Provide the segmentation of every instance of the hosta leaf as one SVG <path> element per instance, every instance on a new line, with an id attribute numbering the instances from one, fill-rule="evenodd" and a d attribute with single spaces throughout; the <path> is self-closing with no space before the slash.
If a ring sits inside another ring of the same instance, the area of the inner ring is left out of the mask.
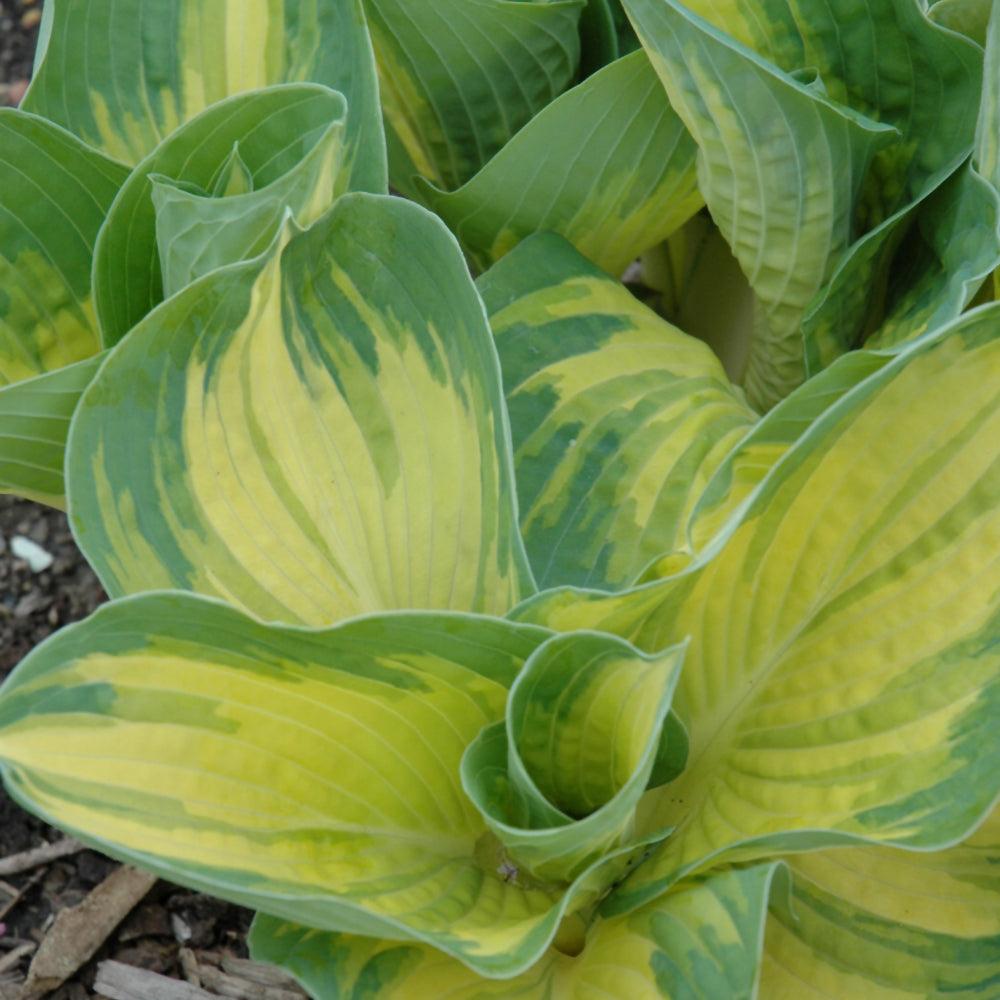
<path id="1" fill-rule="evenodd" d="M 637 52 L 599 71 L 540 111 L 473 179 L 451 194 L 421 183 L 424 200 L 446 221 L 481 270 L 486 268 L 528 235 L 545 230 L 556 231 L 607 272 L 619 276 L 639 253 L 667 237 L 703 204 L 695 176 L 695 144 L 671 106 L 645 53 Z"/>
<path id="2" fill-rule="evenodd" d="M 615 597 L 559 591 L 527 605 L 519 615 L 561 630 L 597 628 L 621 634 L 645 649 L 658 649 L 684 636 L 692 637 L 674 704 L 691 735 L 689 766 L 676 781 L 650 794 L 640 826 L 676 825 L 677 831 L 622 888 L 618 906 L 635 905 L 717 855 L 747 859 L 778 849 L 812 848 L 859 839 L 927 849 L 954 843 L 976 825 L 1000 790 L 994 717 L 1000 705 L 1000 653 L 997 648 L 1000 526 L 1000 312 L 992 307 L 970 314 L 942 337 L 899 356 L 832 406 L 766 476 L 744 511 L 686 573 Z"/>
<path id="3" fill-rule="evenodd" d="M 721 0 L 691 0 L 687 7 L 785 73 L 798 75 L 808 70 L 833 99 L 896 127 L 902 139 L 880 155 L 874 176 L 868 181 L 860 222 L 872 226 L 918 194 L 928 181 L 932 188 L 966 158 L 974 133 L 983 56 L 977 45 L 932 22 L 922 6 L 907 0 L 871 0 L 860 7 L 854 0 L 833 0 L 821 6 L 796 0 Z M 633 15 L 649 0 L 625 0 Z"/>
<path id="4" fill-rule="evenodd" d="M 580 78 L 588 76 L 616 60 L 620 54 L 614 10 L 614 4 L 618 0 L 587 0 L 581 12 L 579 26 L 581 56 L 580 61 Z"/>
<path id="5" fill-rule="evenodd" d="M 259 254 L 275 235 L 287 206 L 305 222 L 311 221 L 343 191 L 358 188 L 342 142 L 345 116 L 351 116 L 340 94 L 311 83 L 275 87 L 237 96 L 209 108 L 172 134 L 133 171 L 113 204 L 95 249 L 94 292 L 103 343 L 112 346 L 184 278 Z M 234 146 L 254 191 L 204 200 L 212 203 L 195 210 L 191 219 L 179 221 L 162 202 L 158 209 L 155 193 L 173 181 L 173 188 L 194 192 L 212 190 L 231 177 Z M 178 235 L 185 241 L 163 262 L 157 244 L 167 244 Z M 202 247 L 208 247 L 209 259 L 197 259 Z"/>
<path id="6" fill-rule="evenodd" d="M 633 842 L 635 810 L 652 774 L 683 656 L 683 646 L 646 656 L 620 639 L 592 632 L 553 637 L 532 654 L 511 690 L 505 721 L 485 728 L 468 749 L 462 763 L 463 786 L 519 870 L 522 866 L 534 877 L 550 882 L 570 882 L 602 857 Z"/>
<path id="7" fill-rule="evenodd" d="M 996 996 L 1000 977 L 1000 814 L 997 809 L 967 841 L 941 852 L 924 853 L 878 848 L 812 852 L 790 860 L 794 875 L 794 919 L 777 910 L 768 926 L 761 993 L 770 1000 L 855 1000 L 859 995 L 874 1000 L 968 1000 Z"/>
<path id="8" fill-rule="evenodd" d="M 0 167 L 4 178 L 0 190 L 0 387 L 89 358 L 100 349 L 91 296 L 91 271 L 94 243 L 108 209 L 129 171 L 86 146 L 64 130 L 31 114 L 0 108 Z"/>
<path id="9" fill-rule="evenodd" d="M 62 125 L 98 149 L 131 165 L 143 159 L 170 133 L 210 105 L 238 93 L 287 82 L 313 81 L 344 93 L 350 108 L 347 142 L 359 188 L 385 190 L 386 168 L 373 56 L 359 0 L 317 0 L 308 4 L 271 0 L 256 0 L 236 6 L 195 0 L 122 0 L 97 6 L 89 0 L 59 0 L 45 8 L 40 58 L 22 106 Z"/>
<path id="10" fill-rule="evenodd" d="M 698 145 L 700 187 L 710 211 L 757 294 L 761 313 L 744 380 L 751 403 L 763 409 L 773 405 L 805 378 L 800 326 L 805 310 L 853 239 L 854 209 L 875 153 L 889 142 L 896 131 L 829 98 L 820 81 L 803 82 L 772 65 L 744 45 L 673 0 L 625 0 L 626 7 L 674 106 Z"/>
<path id="11" fill-rule="evenodd" d="M 639 295 L 661 315 L 686 332 L 709 345 L 720 360 L 729 378 L 738 382 L 745 370 L 750 344 L 745 332 L 752 329 L 756 302 L 754 293 L 728 245 L 706 211 L 700 211 L 662 243 L 647 250 L 639 257 Z"/>
<path id="12" fill-rule="evenodd" d="M 624 918 L 600 920 L 590 929 L 580 954 L 567 954 L 551 949 L 537 965 L 511 980 L 485 981 L 460 963 L 428 947 L 329 934 L 258 914 L 248 938 L 255 959 L 280 965 L 294 974 L 317 1000 L 420 1000 L 447 996 L 448 1000 L 604 1000 L 627 995 L 630 1000 L 715 1000 L 753 996 L 769 897 L 776 894 L 779 906 L 787 891 L 787 878 L 780 864 L 769 864 L 742 871 L 727 872 L 698 883 L 687 885 Z"/>
<path id="13" fill-rule="evenodd" d="M 113 854 L 191 886 L 320 928 L 431 942 L 482 972 L 515 974 L 544 952 L 571 895 L 508 880 L 477 860 L 486 828 L 459 784 L 459 758 L 480 728 L 502 718 L 509 685 L 545 631 L 492 618 L 406 613 L 370 616 L 322 631 L 265 626 L 214 600 L 173 592 L 117 601 L 28 655 L 0 695 L 0 758 L 8 788 L 20 801 Z"/>
<path id="14" fill-rule="evenodd" d="M 0 493 L 11 493 L 60 508 L 65 508 L 64 466 L 66 441 L 71 419 L 81 395 L 104 360 L 102 354 L 16 384 L 0 388 Z"/>
<path id="15" fill-rule="evenodd" d="M 305 229 L 323 214 L 336 196 L 348 189 L 350 176 L 343 162 L 343 120 L 332 123 L 298 164 L 264 188 L 233 193 L 233 185 L 227 182 L 223 197 L 212 197 L 195 185 L 184 184 L 163 175 L 149 174 L 152 187 L 158 255 L 161 263 L 165 298 L 215 268 L 265 252 L 287 211 L 291 211 L 297 224 Z M 253 174 L 240 155 L 237 177 L 242 184 L 253 184 Z"/>
<path id="16" fill-rule="evenodd" d="M 682 544 L 688 509 L 718 463 L 755 419 L 706 345 L 682 333 L 638 302 L 623 286 L 589 263 L 557 236 L 541 235 L 528 239 L 478 282 L 498 344 L 513 435 L 522 531 L 538 582 L 544 586 L 572 583 L 614 588 L 629 584 L 652 559 Z"/>
<path id="17" fill-rule="evenodd" d="M 579 64 L 578 23 L 584 0 L 436 0 L 363 0 L 377 63 L 388 150 L 390 183 L 398 192 L 414 197 L 413 177 L 419 174 L 442 188 L 454 188 L 471 178 L 507 140 L 572 82 Z"/>
<path id="18" fill-rule="evenodd" d="M 872 336 L 866 340 L 865 347 L 882 349 L 904 344 L 928 331 L 932 332 L 954 319 L 966 308 L 984 281 L 1000 263 L 1000 193 L 968 163 L 925 201 L 916 219 L 916 232 L 910 233 L 900 251 L 897 271 L 889 277 L 884 320 Z"/>
<path id="19" fill-rule="evenodd" d="M 995 188 L 1000 187 L 1000 137 L 997 133 L 1000 126 L 1000 94 L 997 89 L 1000 84 L 1000 17 L 992 17 L 989 22 L 983 68 L 983 84 L 975 137 L 973 160 L 977 169 Z"/>
<path id="20" fill-rule="evenodd" d="M 845 101 L 900 129 L 900 141 L 878 156 L 859 207 L 859 225 L 869 231 L 851 247 L 828 286 L 803 320 L 808 372 L 812 373 L 858 343 L 873 329 L 886 301 L 904 315 L 914 304 L 907 299 L 905 286 L 885 289 L 895 256 L 906 272 L 908 250 L 899 246 L 924 199 L 931 197 L 971 152 L 982 76 L 982 52 L 977 45 L 929 22 L 921 6 L 906 0 L 882 0 L 864 6 L 865 17 L 857 17 L 858 8 L 847 0 L 841 12 L 839 3 L 828 7 L 834 33 L 803 29 L 804 59 L 821 59 L 806 39 L 839 38 L 845 18 L 858 25 L 859 34 L 844 40 L 823 80 L 846 88 Z M 929 322 L 943 322 L 958 314 L 953 305 L 966 279 L 996 247 L 988 221 L 964 239 L 963 252 L 974 256 L 964 268 L 957 253 L 946 254 L 951 212 L 995 214 L 994 198 L 979 191 L 953 191 L 939 195 L 919 223 L 927 242 L 948 270 L 944 283 L 935 275 L 936 260 L 929 261 L 929 276 L 911 277 L 921 285 L 914 296 L 925 309 L 936 279 L 944 299 L 942 312 Z M 916 334 L 927 315 L 907 318 Z M 949 204 L 957 199 L 973 201 L 971 209 Z M 786 22 L 802 18 L 789 10 Z M 904 78 L 908 86 L 894 84 Z"/>
<path id="21" fill-rule="evenodd" d="M 838 359 L 828 368 L 809 379 L 762 417 L 724 458 L 695 501 L 688 526 L 690 547 L 694 552 L 704 549 L 730 516 L 745 502 L 779 460 L 828 408 L 864 379 L 878 371 L 891 360 L 891 353 L 867 351 L 851 352 Z M 669 575 L 659 571 L 660 564 L 653 564 L 643 578 L 645 582 Z"/>
<path id="22" fill-rule="evenodd" d="M 966 35 L 980 44 L 985 45 L 987 27 L 993 0 L 938 0 L 930 4 L 927 13 L 928 18 L 934 22 L 955 31 Z"/>
<path id="23" fill-rule="evenodd" d="M 456 243 L 437 219 L 410 203 L 384 196 L 347 194 L 316 225 L 264 259 L 215 271 L 162 304 L 122 341 L 83 400 L 72 429 L 67 459 L 71 515 L 82 547 L 112 595 L 162 588 L 188 589 L 219 596 L 265 619 L 320 624 L 383 608 L 451 608 L 502 613 L 532 587 L 516 525 L 513 478 L 497 361 L 488 325 Z"/>
<path id="24" fill-rule="evenodd" d="M 878 163 L 862 208 L 875 227 L 851 249 L 824 294 L 805 318 L 804 329 L 808 370 L 815 371 L 874 332 L 870 346 L 891 348 L 953 319 L 968 304 L 985 275 L 996 266 L 1000 252 L 996 180 L 985 167 L 985 182 L 968 163 L 953 173 L 977 142 L 979 159 L 987 164 L 991 159 L 984 147 L 994 144 L 996 71 L 987 57 L 985 75 L 980 47 L 928 23 L 916 5 L 882 0 L 867 8 L 894 41 L 901 33 L 906 43 L 880 46 L 871 66 L 884 65 L 894 79 L 904 72 L 912 79 L 912 88 L 878 87 L 872 92 L 872 79 L 861 86 L 869 103 L 877 104 L 880 116 L 898 125 L 906 142 Z M 982 102 L 977 98 L 982 78 Z M 978 127 L 973 114 L 979 108 Z"/>

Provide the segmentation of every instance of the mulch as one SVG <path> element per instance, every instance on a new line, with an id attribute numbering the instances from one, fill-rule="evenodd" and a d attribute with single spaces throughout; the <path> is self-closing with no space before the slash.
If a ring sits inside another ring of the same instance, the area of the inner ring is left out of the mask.
<path id="1" fill-rule="evenodd" d="M 18 807 L 0 787 L 0 1000 L 85 1000 L 94 996 L 108 1000 L 302 1000 L 306 995 L 276 970 L 247 961 L 246 936 L 252 912 L 156 879 L 86 848 Z M 0 681 L 28 651 L 64 625 L 85 617 L 107 598 L 102 587 L 76 547 L 64 513 L 10 496 L 0 496 Z M 30 77 L 42 6 L 41 0 L 0 0 L 0 107 L 17 105 Z"/>

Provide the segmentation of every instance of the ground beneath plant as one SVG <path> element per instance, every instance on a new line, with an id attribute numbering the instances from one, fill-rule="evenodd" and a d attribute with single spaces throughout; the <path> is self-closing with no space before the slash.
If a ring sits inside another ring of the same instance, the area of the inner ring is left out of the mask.
<path id="1" fill-rule="evenodd" d="M 246 934 L 252 914 L 246 910 L 147 876 L 80 845 L 21 809 L 0 788 L 0 1000 L 85 1000 L 94 996 L 115 1000 L 208 1000 L 224 996 L 244 1000 L 300 1000 L 304 995 L 284 977 L 246 961 Z M 107 597 L 77 548 L 63 513 L 13 497 L 0 496 L 0 681 L 31 649 L 62 626 L 85 617 Z M 18 104 L 30 76 L 42 5 L 38 0 L 0 0 L 0 107 Z"/>

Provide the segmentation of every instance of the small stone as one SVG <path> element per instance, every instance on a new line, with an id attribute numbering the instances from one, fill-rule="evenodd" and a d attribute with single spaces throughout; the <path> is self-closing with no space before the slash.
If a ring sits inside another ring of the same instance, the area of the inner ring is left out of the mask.
<path id="1" fill-rule="evenodd" d="M 34 541 L 22 535 L 15 535 L 11 540 L 10 546 L 12 554 L 17 558 L 25 560 L 33 573 L 39 573 L 50 567 L 54 561 L 54 557 Z"/>
<path id="2" fill-rule="evenodd" d="M 46 598 L 42 597 L 37 591 L 33 591 L 21 599 L 15 607 L 13 613 L 16 618 L 27 618 L 43 608 L 46 603 Z"/>
<path id="3" fill-rule="evenodd" d="M 24 12 L 20 20 L 20 25 L 22 29 L 28 31 L 38 26 L 41 20 L 42 14 L 40 10 L 36 8 L 31 8 Z"/>

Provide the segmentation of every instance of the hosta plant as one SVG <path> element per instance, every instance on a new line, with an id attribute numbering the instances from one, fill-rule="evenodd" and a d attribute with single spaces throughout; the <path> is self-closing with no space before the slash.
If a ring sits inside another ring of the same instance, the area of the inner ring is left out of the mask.
<path id="1" fill-rule="evenodd" d="M 113 600 L 31 652 L 0 690 L 0 764 L 8 791 L 27 807 L 116 857 L 256 909 L 251 952 L 292 972 L 317 1000 L 491 1000 L 1000 997 L 1000 313 L 990 277 L 999 262 L 997 164 L 1000 24 L 974 5 L 760 1 L 686 7 L 672 0 L 270 2 L 240 10 L 185 0 L 48 0 L 42 56 L 23 110 L 0 113 L 0 156 L 16 180 L 0 194 L 0 452 L 5 488 L 66 505 L 77 540 Z"/>

